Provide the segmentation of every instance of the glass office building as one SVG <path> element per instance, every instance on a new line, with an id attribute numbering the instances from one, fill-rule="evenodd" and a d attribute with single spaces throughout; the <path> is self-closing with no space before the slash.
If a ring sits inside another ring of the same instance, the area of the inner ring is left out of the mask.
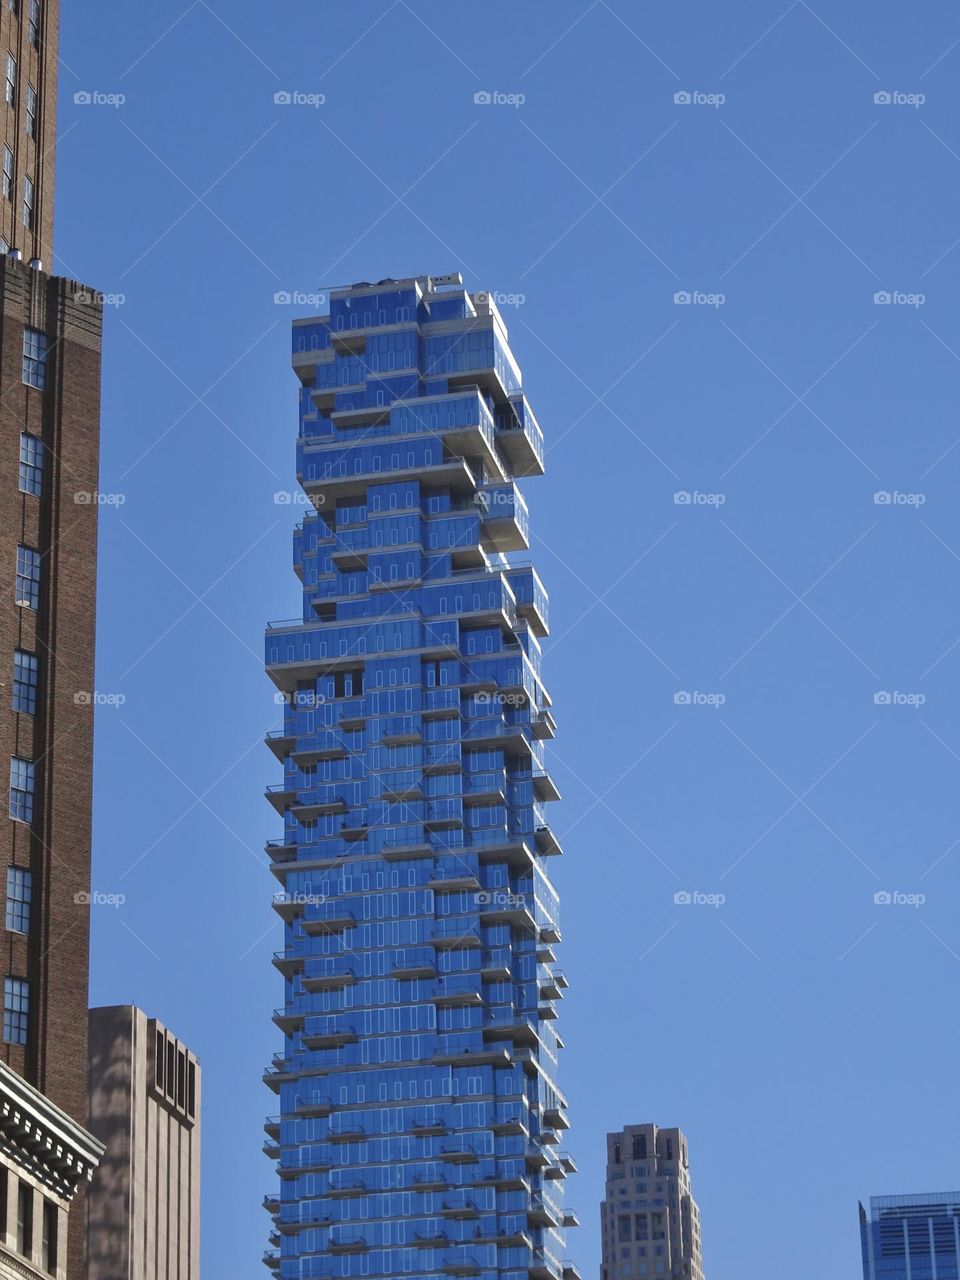
<path id="1" fill-rule="evenodd" d="M 285 774 L 267 794 L 284 821 L 283 837 L 269 844 L 285 944 L 274 960 L 285 981 L 283 1006 L 274 1014 L 285 1043 L 265 1077 L 279 1099 L 279 1115 L 268 1120 L 266 1150 L 278 1161 L 279 1187 L 265 1199 L 275 1224 L 266 1264 L 283 1280 L 337 1277 L 509 1280 L 576 1280 L 576 1268 L 564 1258 L 564 1228 L 577 1220 L 562 1204 L 564 1179 L 575 1167 L 561 1146 L 567 1106 L 558 1086 L 557 1006 L 566 983 L 554 957 L 561 930 L 549 861 L 561 851 L 544 806 L 558 797 L 543 756 L 556 728 L 541 675 L 541 642 L 548 630 L 548 599 L 535 569 L 514 554 L 529 550 L 528 510 L 515 480 L 543 474 L 544 445 L 495 303 L 452 276 L 364 283 L 332 292 L 329 315 L 295 323 L 292 359 L 301 385 L 298 478 L 309 505 L 294 535 L 294 565 L 303 585 L 302 617 L 268 627 L 266 663 L 283 705 L 283 727 L 268 738 Z"/>
<path id="2" fill-rule="evenodd" d="M 860 1217 L 864 1280 L 958 1280 L 960 1276 L 960 1192 L 871 1197 L 869 1213 L 860 1204 Z"/>

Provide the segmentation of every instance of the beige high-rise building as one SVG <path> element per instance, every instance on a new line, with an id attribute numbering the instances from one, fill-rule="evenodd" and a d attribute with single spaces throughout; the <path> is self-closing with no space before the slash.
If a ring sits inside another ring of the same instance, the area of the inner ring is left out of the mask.
<path id="1" fill-rule="evenodd" d="M 90 1010 L 89 1027 L 90 1130 L 108 1148 L 88 1191 L 88 1280 L 199 1280 L 200 1140 L 200 1066 L 193 1054 L 169 1030 L 134 1006 L 117 1006 Z"/>
<path id="2" fill-rule="evenodd" d="M 605 1198 L 601 1206 L 602 1258 L 601 1280 L 656 1280 L 656 1276 L 678 1280 L 704 1280 L 699 1209 L 692 1195 L 687 1139 L 680 1129 L 647 1125 L 627 1125 L 622 1131 L 608 1134 Z"/>

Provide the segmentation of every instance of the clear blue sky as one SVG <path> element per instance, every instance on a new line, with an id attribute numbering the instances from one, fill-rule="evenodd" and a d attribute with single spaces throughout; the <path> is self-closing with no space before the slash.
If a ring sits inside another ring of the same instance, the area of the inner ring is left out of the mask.
<path id="1" fill-rule="evenodd" d="M 277 828 L 261 789 L 279 775 L 259 737 L 278 720 L 261 661 L 262 624 L 299 608 L 288 535 L 297 515 L 273 496 L 293 486 L 296 383 L 288 367 L 290 319 L 313 308 L 275 305 L 274 295 L 353 280 L 461 269 L 470 285 L 524 298 L 503 311 L 548 443 L 548 478 L 526 485 L 554 616 L 546 667 L 561 730 L 552 759 L 566 802 L 553 813 L 568 854 L 562 861 L 565 1071 L 580 1175 L 567 1186 L 585 1226 L 569 1242 L 585 1277 L 596 1277 L 604 1131 L 633 1120 L 683 1126 L 689 1134 L 710 1280 L 851 1280 L 859 1274 L 857 1197 L 956 1187 L 960 844 L 960 510 L 960 111 L 960 12 L 949 3 L 678 3 L 380 0 L 361 5 L 205 0 L 157 6 L 64 3 L 58 268 L 125 300 L 107 311 L 102 490 L 126 501 L 103 509 L 98 691 L 127 701 L 99 709 L 95 883 L 127 901 L 94 914 L 93 1000 L 136 1001 L 174 1026 L 205 1065 L 205 1276 L 258 1277 L 268 1221 L 257 1205 L 273 1179 L 258 1126 L 276 1102 L 258 1077 L 280 1038 L 269 1023 L 282 986 L 268 959 L 281 940 L 261 845 Z M 925 894 L 923 906 L 874 905 L 874 893 Z M 674 905 L 682 891 L 725 896 L 723 906 Z M 74 104 L 75 92 L 127 96 L 122 106 Z M 474 105 L 480 91 L 526 96 L 523 105 Z M 274 105 L 282 92 L 326 95 L 325 105 Z M 722 305 L 674 303 L 676 291 L 725 296 Z M 723 696 L 723 705 L 675 703 L 677 692 Z M 874 94 L 926 95 L 925 103 L 875 103 Z M 926 297 L 877 306 L 877 291 Z M 725 498 L 676 504 L 677 491 Z M 924 498 L 877 504 L 877 491 Z M 675 103 L 678 92 L 726 99 Z"/>

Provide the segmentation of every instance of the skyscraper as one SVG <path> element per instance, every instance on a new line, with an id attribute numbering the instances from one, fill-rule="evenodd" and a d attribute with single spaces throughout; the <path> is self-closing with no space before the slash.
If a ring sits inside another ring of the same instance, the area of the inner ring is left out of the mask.
<path id="1" fill-rule="evenodd" d="M 82 1213 L 65 1214 L 73 1195 L 91 1173 L 101 1147 L 81 1127 L 86 1115 L 86 1084 L 93 703 L 101 334 L 102 312 L 96 295 L 75 282 L 45 274 L 40 261 L 52 256 L 54 142 L 59 4 L 54 0 L 12 0 L 0 6 L 0 55 L 5 69 L 0 258 L 0 762 L 7 791 L 0 838 L 0 872 L 5 890 L 0 1058 L 11 1071 L 0 1073 L 0 1113 L 30 1117 L 26 1128 L 11 1125 L 0 1156 L 0 1176 L 23 1200 L 7 1206 L 6 1227 L 0 1231 L 0 1264 L 16 1275 L 46 1273 L 81 1280 L 83 1262 Z M 60 1134 L 47 1155 L 73 1164 L 69 1180 L 41 1168 L 34 1134 Z M 45 1188 L 56 1193 L 41 1204 Z"/>
<path id="2" fill-rule="evenodd" d="M 88 1240 L 88 1280 L 199 1280 L 200 1190 L 200 1067 L 194 1055 L 165 1027 L 134 1006 L 116 1006 L 90 1010 L 90 1129 L 107 1147 L 87 1196 Z"/>
<path id="3" fill-rule="evenodd" d="M 957 1280 L 960 1275 L 960 1192 L 871 1197 L 869 1214 L 861 1203 L 859 1208 L 864 1280 Z"/>
<path id="4" fill-rule="evenodd" d="M 547 633 L 547 597 L 534 568 L 508 558 L 529 548 L 527 507 L 514 480 L 543 473 L 543 441 L 491 296 L 465 292 L 459 276 L 384 281 L 333 290 L 329 315 L 295 323 L 292 361 L 301 381 L 298 478 L 311 505 L 294 535 L 294 563 L 303 584 L 302 615 L 267 630 L 266 665 L 284 700 L 283 725 L 268 741 L 284 767 L 284 781 L 267 793 L 284 821 L 284 837 L 269 844 L 285 941 L 274 962 L 285 977 L 284 1003 L 274 1016 L 286 1042 L 265 1078 L 279 1096 L 280 1114 L 268 1122 L 268 1151 L 279 1158 L 280 1191 L 266 1197 L 275 1221 L 274 1245 L 265 1260 L 283 1280 L 331 1276 L 475 1276 L 485 1280 L 572 1280 L 577 1271 L 564 1257 L 563 1179 L 575 1166 L 557 1144 L 569 1122 L 557 1081 L 560 1041 L 553 1021 L 566 981 L 553 965 L 560 931 L 548 860 L 561 851 L 542 806 L 558 794 L 544 763 L 544 743 L 556 730 L 541 672 L 541 640 Z"/>
<path id="5" fill-rule="evenodd" d="M 622 1131 L 608 1134 L 605 1198 L 601 1206 L 602 1280 L 643 1280 L 660 1276 L 697 1280 L 704 1280 L 699 1209 L 692 1195 L 687 1139 L 680 1129 L 662 1129 L 652 1124 L 626 1126 Z"/>

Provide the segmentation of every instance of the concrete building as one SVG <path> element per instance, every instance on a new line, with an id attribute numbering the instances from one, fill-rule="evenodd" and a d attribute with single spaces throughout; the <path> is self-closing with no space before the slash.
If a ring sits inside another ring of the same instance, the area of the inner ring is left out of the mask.
<path id="1" fill-rule="evenodd" d="M 200 1174 L 200 1067 L 194 1055 L 160 1023 L 131 1005 L 90 1010 L 90 1129 L 107 1147 L 87 1196 L 88 1235 L 88 1280 L 199 1280 Z"/>
<path id="2" fill-rule="evenodd" d="M 627 1125 L 622 1131 L 607 1134 L 606 1196 L 601 1206 L 602 1280 L 648 1280 L 659 1276 L 691 1280 L 704 1280 L 699 1209 L 692 1196 L 687 1139 L 681 1130 L 647 1125 Z"/>
<path id="3" fill-rule="evenodd" d="M 864 1280 L 958 1280 L 960 1276 L 960 1192 L 871 1197 L 868 1212 L 861 1203 L 859 1209 Z"/>

